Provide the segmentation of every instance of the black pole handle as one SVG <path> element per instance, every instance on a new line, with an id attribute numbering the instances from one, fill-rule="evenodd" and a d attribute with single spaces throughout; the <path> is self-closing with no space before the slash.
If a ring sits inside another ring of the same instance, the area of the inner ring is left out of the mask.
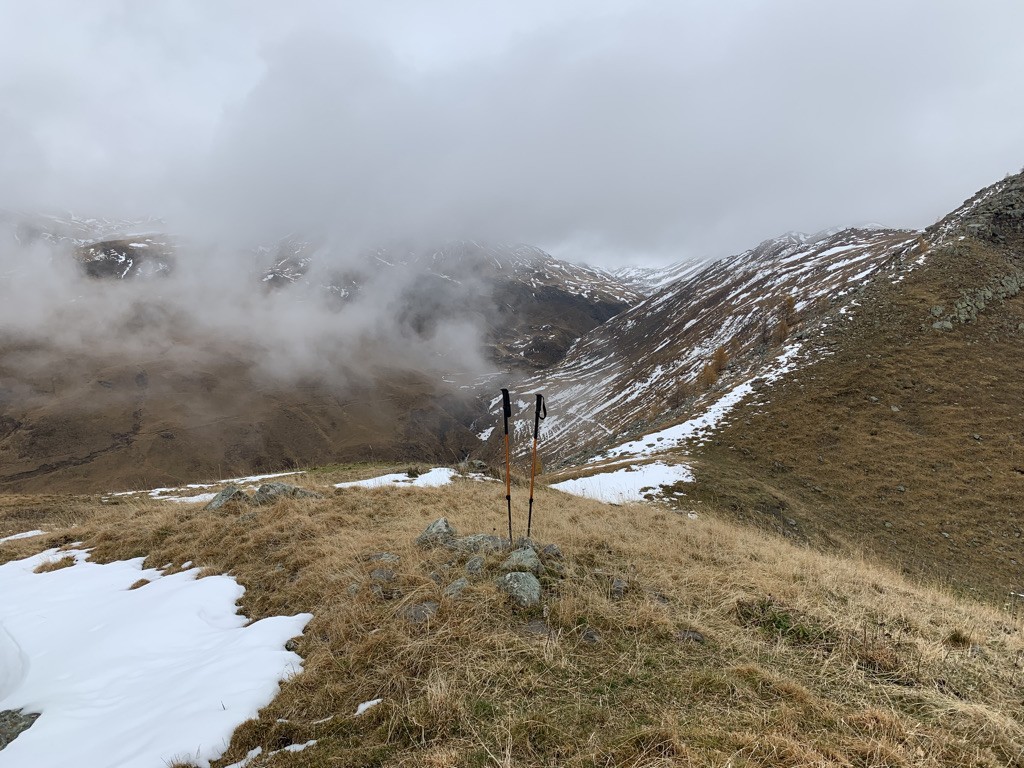
<path id="1" fill-rule="evenodd" d="M 503 388 L 501 389 L 503 400 L 504 430 L 505 435 L 509 435 L 509 420 L 512 415 L 510 397 L 508 389 Z"/>
<path id="2" fill-rule="evenodd" d="M 547 413 L 545 401 L 543 395 L 538 393 L 536 397 L 535 413 L 534 440 L 538 439 L 539 431 L 539 425 L 540 421 L 546 418 Z"/>

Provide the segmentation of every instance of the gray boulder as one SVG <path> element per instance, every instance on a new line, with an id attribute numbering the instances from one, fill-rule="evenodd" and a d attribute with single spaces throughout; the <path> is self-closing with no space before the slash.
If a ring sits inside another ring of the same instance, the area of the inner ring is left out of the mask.
<path id="1" fill-rule="evenodd" d="M 506 593 L 512 601 L 522 607 L 529 607 L 539 604 L 541 597 L 541 585 L 538 579 L 531 573 L 514 572 L 506 574 L 496 581 L 499 589 Z"/>
<path id="2" fill-rule="evenodd" d="M 462 593 L 470 584 L 469 580 L 465 577 L 461 577 L 453 582 L 444 589 L 443 592 L 444 597 L 454 600 L 459 598 Z"/>
<path id="3" fill-rule="evenodd" d="M 385 568 L 374 568 L 370 574 L 370 579 L 375 582 L 382 583 L 388 583 L 393 582 L 396 578 L 396 574 L 393 570 Z"/>
<path id="4" fill-rule="evenodd" d="M 540 555 L 545 558 L 558 559 L 563 559 L 563 554 L 559 546 L 553 543 L 544 546 L 540 552 Z"/>
<path id="5" fill-rule="evenodd" d="M 215 510 L 220 509 L 226 505 L 232 503 L 241 503 L 248 504 L 250 500 L 249 496 L 245 492 L 235 485 L 228 485 L 213 498 L 204 508 L 206 510 Z"/>
<path id="6" fill-rule="evenodd" d="M 455 530 L 450 524 L 447 518 L 442 517 L 428 525 L 420 536 L 416 540 L 416 544 L 420 546 L 427 547 L 435 546 L 441 544 L 450 544 L 453 539 L 457 535 Z"/>
<path id="7" fill-rule="evenodd" d="M 322 494 L 285 483 L 276 482 L 262 484 L 254 494 L 251 501 L 255 505 L 264 505 L 273 503 L 282 498 L 323 498 Z"/>
<path id="8" fill-rule="evenodd" d="M 437 613 L 439 606 L 437 602 L 431 601 L 427 601 L 410 606 L 404 610 L 404 617 L 410 622 L 414 624 L 422 624 L 430 621 Z"/>
<path id="9" fill-rule="evenodd" d="M 543 566 L 535 550 L 529 547 L 513 550 L 500 566 L 501 571 L 512 571 L 529 572 L 538 575 L 542 573 Z"/>
<path id="10" fill-rule="evenodd" d="M 478 575 L 484 571 L 485 567 L 485 560 L 481 555 L 477 555 L 467 560 L 465 567 L 466 572 L 471 575 Z"/>

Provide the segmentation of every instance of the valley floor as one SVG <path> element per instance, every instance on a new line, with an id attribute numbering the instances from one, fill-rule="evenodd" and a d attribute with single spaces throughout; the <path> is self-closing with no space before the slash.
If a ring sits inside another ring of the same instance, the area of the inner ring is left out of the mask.
<path id="1" fill-rule="evenodd" d="M 285 479 L 324 493 L 325 497 L 211 511 L 142 494 L 112 497 L 0 496 L 0 538 L 38 528 L 45 534 L 0 542 L 0 561 L 8 562 L 76 542 L 97 564 L 145 556 L 147 567 L 194 565 L 210 575 L 227 573 L 246 588 L 238 608 L 248 617 L 313 614 L 295 648 L 305 667 L 256 718 L 241 725 L 215 767 L 416 765 L 583 766 L 727 765 L 734 766 L 1024 766 L 1024 637 L 1019 605 L 988 605 L 952 595 L 863 561 L 827 555 L 716 518 L 710 507 L 694 506 L 690 515 L 659 506 L 605 504 L 541 488 L 534 511 L 534 540 L 559 546 L 563 557 L 546 556 L 541 605 L 527 609 L 512 607 L 494 583 L 507 552 L 485 552 L 476 576 L 465 568 L 472 554 L 413 543 L 428 523 L 445 516 L 460 533 L 502 534 L 507 524 L 502 485 L 457 478 L 446 486 L 333 487 L 406 468 L 351 466 L 314 471 Z M 525 487 L 513 488 L 517 535 L 525 522 Z M 470 582 L 455 598 L 444 592 L 462 576 Z M 437 612 L 425 617 L 410 609 L 433 601 Z"/>

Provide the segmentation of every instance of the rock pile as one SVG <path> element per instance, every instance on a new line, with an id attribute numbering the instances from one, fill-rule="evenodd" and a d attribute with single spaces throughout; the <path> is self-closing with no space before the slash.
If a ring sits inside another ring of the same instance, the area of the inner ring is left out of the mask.
<path id="1" fill-rule="evenodd" d="M 556 545 L 541 546 L 525 537 L 513 543 L 497 535 L 480 533 L 460 536 L 445 517 L 429 524 L 415 540 L 416 545 L 424 549 L 450 552 L 449 562 L 429 576 L 440 587 L 440 599 L 447 601 L 464 600 L 471 585 L 490 579 L 507 596 L 510 603 L 519 608 L 530 608 L 541 604 L 545 585 L 563 577 L 562 552 Z M 389 566 L 397 566 L 402 558 L 391 552 L 378 552 L 364 557 L 363 561 L 374 566 L 369 572 L 365 584 L 350 584 L 350 593 L 357 594 L 368 585 L 371 594 L 378 599 L 391 600 L 402 598 L 401 577 Z M 440 607 L 436 599 L 409 605 L 400 613 L 413 624 L 429 623 Z"/>
<path id="2" fill-rule="evenodd" d="M 210 510 L 218 510 L 229 504 L 236 503 L 257 506 L 265 506 L 284 498 L 323 498 L 323 494 L 280 482 L 271 482 L 260 485 L 254 494 L 250 495 L 236 485 L 229 485 L 217 494 L 203 509 Z"/>

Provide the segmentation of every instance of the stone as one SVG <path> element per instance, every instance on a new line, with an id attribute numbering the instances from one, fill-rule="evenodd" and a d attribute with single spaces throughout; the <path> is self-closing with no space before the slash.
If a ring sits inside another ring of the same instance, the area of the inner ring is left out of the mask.
<path id="1" fill-rule="evenodd" d="M 624 599 L 625 595 L 628 590 L 628 582 L 615 576 L 612 580 L 610 590 L 610 596 L 612 600 L 618 601 Z"/>
<path id="2" fill-rule="evenodd" d="M 514 572 L 506 574 L 497 580 L 497 586 L 504 592 L 509 595 L 510 599 L 521 607 L 529 607 L 539 604 L 541 596 L 541 585 L 538 579 L 532 573 L 518 572 Z"/>
<path id="3" fill-rule="evenodd" d="M 2 750 L 23 732 L 29 728 L 40 715 L 36 713 L 25 713 L 21 710 L 0 710 L 0 750 Z"/>
<path id="4" fill-rule="evenodd" d="M 471 558 L 466 562 L 465 569 L 468 574 L 473 575 L 478 575 L 484 571 L 485 565 L 485 560 L 482 556 L 478 555 Z"/>
<path id="5" fill-rule="evenodd" d="M 273 503 L 283 498 L 323 498 L 323 494 L 281 482 L 272 482 L 260 485 L 250 501 L 255 505 L 264 505 Z"/>
<path id="6" fill-rule="evenodd" d="M 439 606 L 437 602 L 431 601 L 427 601 L 410 606 L 404 610 L 404 617 L 410 622 L 414 624 L 422 624 L 428 622 L 436 616 Z"/>
<path id="7" fill-rule="evenodd" d="M 389 552 L 378 552 L 365 557 L 365 562 L 376 562 L 388 564 L 395 564 L 399 563 L 401 558 L 399 556 Z"/>
<path id="8" fill-rule="evenodd" d="M 591 627 L 585 627 L 582 631 L 580 636 L 582 641 L 588 644 L 595 645 L 601 642 L 601 636 L 596 630 Z"/>
<path id="9" fill-rule="evenodd" d="M 936 330 L 943 331 L 953 331 L 953 325 L 951 321 L 947 320 L 941 320 L 933 323 L 931 327 Z"/>
<path id="10" fill-rule="evenodd" d="M 700 644 L 706 643 L 706 639 L 703 634 L 694 630 L 678 630 L 673 633 L 673 639 L 679 642 L 692 642 Z"/>
<path id="11" fill-rule="evenodd" d="M 945 307 L 941 305 L 936 305 L 931 307 L 930 312 L 932 316 L 937 318 L 942 316 L 945 311 Z"/>
<path id="12" fill-rule="evenodd" d="M 447 518 L 442 517 L 428 525 L 416 540 L 417 545 L 427 547 L 450 543 L 457 534 L 455 530 L 450 524 Z"/>
<path id="13" fill-rule="evenodd" d="M 515 549 L 520 549 L 529 548 L 536 551 L 538 547 L 532 539 L 528 537 L 522 536 L 515 541 Z"/>
<path id="14" fill-rule="evenodd" d="M 540 554 L 543 558 L 561 559 L 563 558 L 563 554 L 560 548 L 555 544 L 548 544 L 541 549 Z"/>
<path id="15" fill-rule="evenodd" d="M 396 574 L 393 570 L 385 568 L 374 568 L 370 574 L 370 579 L 375 582 L 380 583 L 388 583 L 393 582 L 396 578 Z"/>
<path id="16" fill-rule="evenodd" d="M 377 598 L 383 600 L 391 600 L 401 598 L 403 593 L 399 588 L 395 587 L 386 586 L 381 583 L 373 583 L 371 586 L 371 593 Z"/>
<path id="17" fill-rule="evenodd" d="M 450 546 L 454 549 L 462 551 L 476 553 L 485 552 L 500 551 L 507 548 L 508 544 L 507 540 L 495 535 L 485 534 L 472 534 L 451 541 Z"/>
<path id="18" fill-rule="evenodd" d="M 542 572 L 543 566 L 535 550 L 529 547 L 514 550 L 500 565 L 500 570 L 509 572 L 513 571 L 530 572 L 538 575 Z"/>
<path id="19" fill-rule="evenodd" d="M 230 503 L 243 503 L 248 504 L 250 500 L 248 494 L 235 485 L 228 485 L 213 498 L 204 508 L 206 510 L 216 510 L 221 508 Z"/>
<path id="20" fill-rule="evenodd" d="M 554 630 L 549 626 L 545 620 L 541 619 L 535 619 L 525 624 L 522 628 L 524 634 L 544 637 L 551 640 L 555 635 Z"/>
<path id="21" fill-rule="evenodd" d="M 461 577 L 447 586 L 443 591 L 443 595 L 447 598 L 452 599 L 458 599 L 461 594 L 470 584 L 469 580 L 465 577 Z"/>

